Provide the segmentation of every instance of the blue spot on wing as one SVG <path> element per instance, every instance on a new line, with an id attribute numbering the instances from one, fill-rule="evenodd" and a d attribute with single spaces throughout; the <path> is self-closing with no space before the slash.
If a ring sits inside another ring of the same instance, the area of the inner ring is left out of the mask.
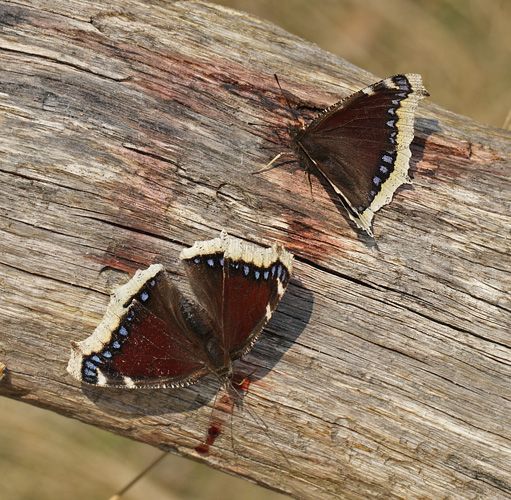
<path id="1" fill-rule="evenodd" d="M 282 273 L 282 264 L 279 263 L 277 273 L 277 278 L 280 278 Z"/>

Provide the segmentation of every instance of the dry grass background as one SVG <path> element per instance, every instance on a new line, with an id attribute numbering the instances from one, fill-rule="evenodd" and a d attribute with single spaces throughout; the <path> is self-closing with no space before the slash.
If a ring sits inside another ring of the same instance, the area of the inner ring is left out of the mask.
<path id="1" fill-rule="evenodd" d="M 491 125 L 502 126 L 511 107 L 511 2 L 507 0 L 299 0 L 222 0 L 217 3 L 248 12 L 271 21 L 289 31 L 315 43 L 323 49 L 338 55 L 358 66 L 384 78 L 400 72 L 416 72 L 422 75 L 426 86 L 435 102 L 451 110 Z"/>
<path id="2" fill-rule="evenodd" d="M 426 1 L 402 0 L 282 0 L 278 1 L 225 0 L 218 3 L 255 14 L 309 40 L 382 78 L 400 72 L 417 72 L 422 74 L 433 101 L 454 111 L 496 126 L 502 126 L 511 107 L 511 2 L 507 0 L 430 0 Z M 0 500 L 106 499 L 158 455 L 160 451 L 140 443 L 136 443 L 28 405 L 0 397 Z M 209 469 L 191 461 L 169 455 L 157 468 L 126 495 L 126 500 L 150 499 L 185 500 L 278 499 L 283 497 L 246 482 Z M 234 425 L 242 425 L 242 418 L 238 418 Z"/>

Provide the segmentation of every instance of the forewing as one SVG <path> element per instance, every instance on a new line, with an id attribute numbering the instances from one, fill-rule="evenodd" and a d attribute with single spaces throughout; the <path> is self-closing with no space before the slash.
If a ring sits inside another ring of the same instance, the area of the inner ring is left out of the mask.
<path id="1" fill-rule="evenodd" d="M 180 256 L 184 265 L 192 289 L 200 304 L 206 311 L 212 322 L 215 335 L 221 340 L 220 335 L 222 330 L 223 300 L 224 262 L 224 253 L 227 247 L 229 237 L 223 230 L 220 237 L 210 240 L 195 242 L 193 246 L 182 251 Z"/>
<path id="2" fill-rule="evenodd" d="M 233 360 L 241 357 L 248 352 L 274 311 L 288 284 L 292 269 L 292 255 L 279 245 L 265 249 L 231 237 L 222 231 L 220 238 L 195 243 L 193 247 L 183 250 L 181 256 L 184 262 L 192 288 L 200 303 L 206 310 L 214 325 L 215 334 L 223 348 Z"/>
<path id="3" fill-rule="evenodd" d="M 293 256 L 280 245 L 265 249 L 233 239 L 225 253 L 224 260 L 224 291 L 223 330 L 226 344 L 232 359 L 237 359 L 245 355 L 252 347 L 254 343 L 275 310 L 287 287 L 292 271 Z"/>
<path id="4" fill-rule="evenodd" d="M 173 285 L 161 265 L 154 265 L 143 271 L 138 271 L 130 281 L 113 293 L 104 318 L 90 337 L 81 342 L 73 344 L 68 370 L 72 375 L 86 383 L 103 386 L 136 388 L 180 387 L 194 383 L 208 373 L 203 353 L 194 333 L 193 321 L 197 321 L 197 305 L 183 298 L 178 289 Z"/>

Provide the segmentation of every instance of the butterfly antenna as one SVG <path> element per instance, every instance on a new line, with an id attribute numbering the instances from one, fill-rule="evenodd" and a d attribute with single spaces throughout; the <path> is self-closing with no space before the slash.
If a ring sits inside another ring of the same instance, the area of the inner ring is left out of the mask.
<path id="1" fill-rule="evenodd" d="M 262 418 L 253 410 L 252 411 L 248 405 L 245 407 L 252 418 L 260 427 L 264 429 L 266 435 L 272 444 L 278 451 L 284 459 L 288 465 L 290 469 L 292 468 L 291 464 L 286 456 L 271 436 L 270 429 Z"/>
<path id="2" fill-rule="evenodd" d="M 168 455 L 167 450 L 159 456 L 147 467 L 125 486 L 114 495 L 108 500 L 119 500 L 125 492 L 129 489 L 144 476 L 161 461 L 164 457 Z"/>
<path id="3" fill-rule="evenodd" d="M 298 117 L 295 113 L 286 94 L 284 92 L 280 84 L 277 74 L 274 74 L 274 77 L 283 97 L 284 97 L 285 100 L 290 112 L 293 116 L 294 117 L 296 122 L 300 123 L 300 121 Z"/>
<path id="4" fill-rule="evenodd" d="M 231 446 L 233 450 L 236 454 L 235 448 L 235 444 L 233 428 L 234 413 L 231 410 L 230 427 Z M 232 381 L 230 381 L 230 385 L 231 387 L 236 393 L 238 396 L 238 393 L 234 387 L 232 383 Z M 234 407 L 235 403 L 233 399 L 233 405 L 232 409 L 234 410 Z"/>
<path id="5" fill-rule="evenodd" d="M 247 410 L 253 420 L 260 428 L 264 429 L 266 435 L 272 444 L 278 451 L 291 469 L 291 464 L 288 459 L 271 436 L 270 429 L 261 417 L 247 405 L 243 407 L 247 409 Z M 254 369 L 251 373 L 244 378 L 241 382 L 234 382 L 230 381 L 230 387 L 239 395 L 240 400 L 243 392 L 248 392 L 248 390 L 242 389 L 246 381 L 255 373 L 256 369 Z M 239 386 L 240 388 L 236 388 L 234 384 Z M 231 424 L 232 426 L 232 419 Z"/>
<path id="6" fill-rule="evenodd" d="M 274 74 L 274 77 L 283 97 L 290 112 L 293 117 L 297 123 L 301 123 L 298 117 L 293 109 L 289 100 L 287 96 L 284 92 L 281 85 L 279 80 L 277 74 Z M 258 170 L 251 173 L 256 174 L 269 170 L 276 161 L 280 158 L 285 155 L 293 155 L 293 152 L 281 152 L 274 157 L 270 162 Z"/>
<path id="7" fill-rule="evenodd" d="M 214 398 L 213 405 L 211 410 L 208 424 L 206 430 L 205 436 L 202 444 L 208 445 L 207 444 L 208 438 L 210 434 L 210 429 L 213 421 L 213 417 L 215 410 L 217 406 L 218 395 L 222 387 L 220 386 L 217 391 Z"/>
<path id="8" fill-rule="evenodd" d="M 231 411 L 230 410 L 231 417 L 230 421 L 231 441 L 231 446 L 234 452 L 235 450 L 235 444 L 233 428 L 234 414 L 234 406 L 241 407 L 242 402 L 245 395 L 244 393 L 248 392 L 248 386 L 250 382 L 250 377 L 256 372 L 255 368 L 250 374 L 244 377 L 241 381 L 237 381 L 232 379 L 227 380 L 225 390 L 226 388 L 226 393 L 232 402 Z M 246 384 L 247 380 L 249 382 Z"/>

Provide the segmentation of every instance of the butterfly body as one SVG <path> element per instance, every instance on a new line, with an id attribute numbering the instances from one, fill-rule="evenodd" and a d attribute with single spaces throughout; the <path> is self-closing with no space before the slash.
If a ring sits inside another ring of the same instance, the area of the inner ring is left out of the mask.
<path id="1" fill-rule="evenodd" d="M 324 110 L 308 126 L 290 126 L 291 143 L 294 153 L 308 170 L 316 169 L 334 189 L 356 225 L 372 236 L 371 222 L 376 211 L 391 201 L 395 190 L 404 183 L 409 182 L 408 171 L 411 154 L 409 146 L 414 136 L 413 124 L 417 105 L 420 99 L 429 95 L 423 86 L 420 75 L 404 74 L 388 78 L 362 90 Z"/>

